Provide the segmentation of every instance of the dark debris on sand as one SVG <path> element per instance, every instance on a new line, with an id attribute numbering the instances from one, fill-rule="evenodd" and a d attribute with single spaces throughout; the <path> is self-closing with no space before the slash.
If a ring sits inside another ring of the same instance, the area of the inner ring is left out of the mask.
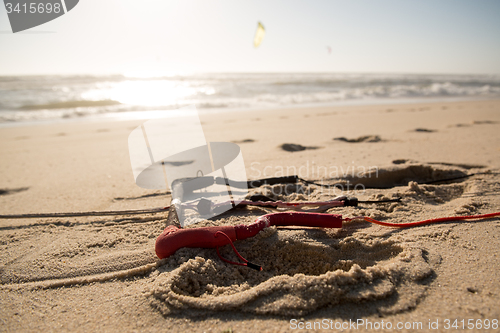
<path id="1" fill-rule="evenodd" d="M 310 147 L 299 145 L 301 144 L 295 144 L 285 143 L 280 146 L 280 148 L 284 150 L 289 152 L 293 152 L 306 150 L 317 149 L 321 147 L 309 146 Z"/>

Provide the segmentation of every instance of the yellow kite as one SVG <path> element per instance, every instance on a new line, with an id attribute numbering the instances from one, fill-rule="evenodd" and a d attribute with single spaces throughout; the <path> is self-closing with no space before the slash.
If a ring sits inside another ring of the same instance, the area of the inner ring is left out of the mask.
<path id="1" fill-rule="evenodd" d="M 264 37 L 265 33 L 265 29 L 263 25 L 259 22 L 258 21 L 258 25 L 256 33 L 254 39 L 254 47 L 258 47 L 261 43 Z"/>

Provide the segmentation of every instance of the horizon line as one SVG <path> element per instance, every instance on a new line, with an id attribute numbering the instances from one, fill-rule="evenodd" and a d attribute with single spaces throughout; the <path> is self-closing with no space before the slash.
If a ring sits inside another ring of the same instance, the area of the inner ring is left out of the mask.
<path id="1" fill-rule="evenodd" d="M 479 76 L 500 76 L 500 73 L 476 73 L 464 72 L 460 73 L 432 72 L 420 72 L 388 71 L 250 71 L 196 71 L 192 72 L 158 71 L 125 71 L 123 72 L 94 72 L 80 73 L 76 72 L 72 73 L 32 73 L 34 74 L 22 73 L 13 74 L 5 73 L 6 74 L 0 73 L 0 77 L 25 77 L 48 76 L 118 76 L 144 78 L 186 76 L 191 76 L 207 74 L 349 74 L 372 75 L 440 75 L 457 76 L 466 75 L 470 76 L 474 75 Z M 154 75 L 155 72 L 159 74 Z"/>

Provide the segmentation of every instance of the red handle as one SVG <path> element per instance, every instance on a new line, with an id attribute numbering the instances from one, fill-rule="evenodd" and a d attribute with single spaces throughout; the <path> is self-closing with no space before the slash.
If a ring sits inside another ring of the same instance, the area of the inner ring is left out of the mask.
<path id="1" fill-rule="evenodd" d="M 168 226 L 156 240 L 155 250 L 157 255 L 160 259 L 166 258 L 173 254 L 179 249 L 184 247 L 195 248 L 214 248 L 226 245 L 230 243 L 228 238 L 215 234 L 220 231 L 226 234 L 232 241 L 244 239 L 255 236 L 260 230 L 273 225 L 284 226 L 288 225 L 318 227 L 331 228 L 342 228 L 342 219 L 341 215 L 310 213 L 297 212 L 289 213 L 278 213 L 268 214 L 260 217 L 253 223 L 249 225 L 204 227 L 198 228 L 180 229 L 174 226 Z"/>
<path id="2" fill-rule="evenodd" d="M 161 259 L 166 258 L 175 253 L 179 249 L 184 247 L 195 248 L 213 248 L 229 244 L 228 238 L 214 235 L 219 231 L 221 231 L 227 235 L 233 241 L 237 240 L 234 226 L 222 226 L 198 228 L 180 229 L 174 226 L 168 226 L 156 240 L 155 249 L 157 256 Z"/>

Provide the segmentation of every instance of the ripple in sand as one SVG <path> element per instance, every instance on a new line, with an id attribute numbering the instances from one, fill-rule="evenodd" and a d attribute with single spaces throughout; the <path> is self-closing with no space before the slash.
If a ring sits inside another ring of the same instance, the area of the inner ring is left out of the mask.
<path id="1" fill-rule="evenodd" d="M 17 284 L 37 281 L 73 278 L 121 271 L 136 268 L 157 261 L 153 251 L 155 238 L 162 230 L 162 223 L 154 221 L 142 223 L 124 225 L 113 221 L 111 225 L 95 224 L 40 225 L 29 228 L 6 230 L 0 234 L 0 260 L 3 264 L 0 268 L 0 284 Z M 15 248 L 15 253 L 10 249 Z"/>

